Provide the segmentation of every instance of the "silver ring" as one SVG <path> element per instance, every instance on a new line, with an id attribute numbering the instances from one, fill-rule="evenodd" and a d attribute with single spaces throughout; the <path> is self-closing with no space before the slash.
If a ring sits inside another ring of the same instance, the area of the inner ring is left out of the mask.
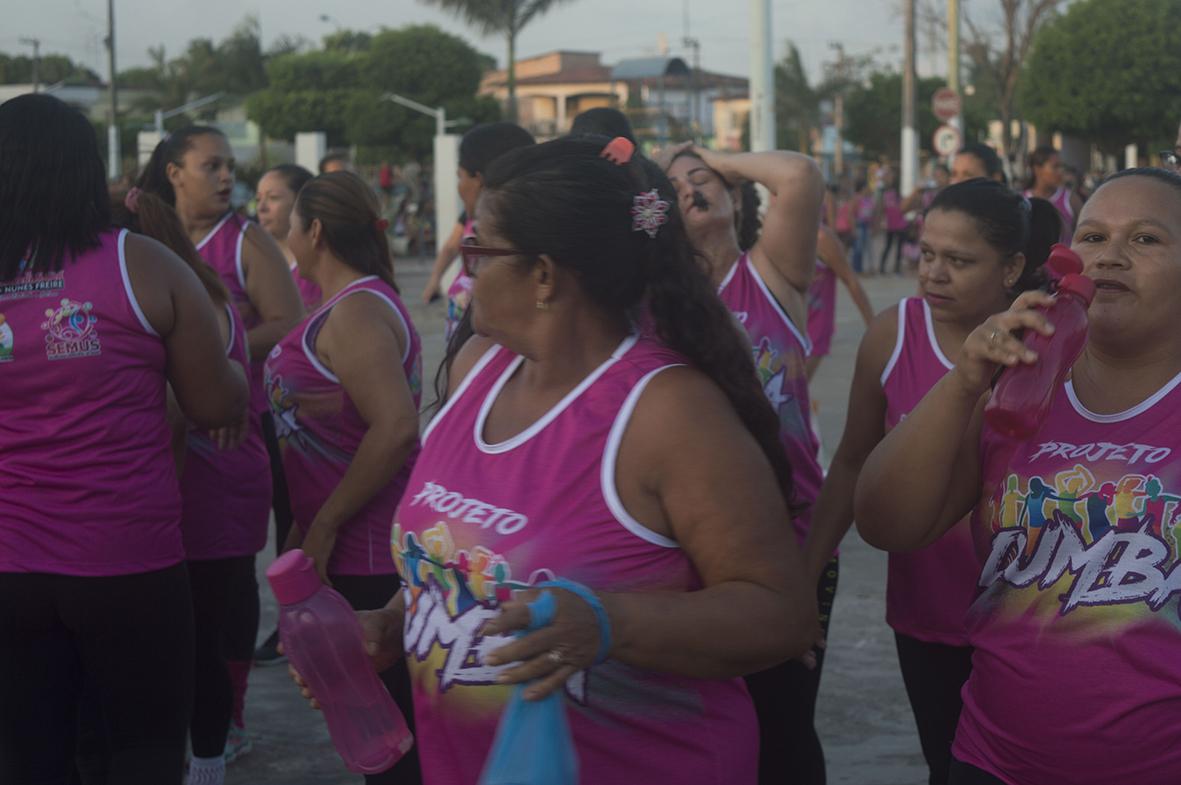
<path id="1" fill-rule="evenodd" d="M 559 665 L 563 663 L 564 659 L 562 653 L 557 649 L 552 649 L 546 655 L 549 660 L 555 664 Z"/>
<path id="2" fill-rule="evenodd" d="M 989 335 L 988 340 L 991 345 L 996 345 L 1000 336 L 1000 331 L 997 329 L 993 329 Z"/>

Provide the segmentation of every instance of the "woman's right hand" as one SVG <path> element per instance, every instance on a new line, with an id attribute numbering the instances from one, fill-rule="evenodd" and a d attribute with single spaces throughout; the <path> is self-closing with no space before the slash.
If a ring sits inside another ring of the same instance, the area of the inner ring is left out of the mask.
<path id="1" fill-rule="evenodd" d="M 1038 307 L 1048 307 L 1054 303 L 1054 297 L 1046 292 L 1036 290 L 1023 293 L 1013 303 L 1009 310 L 989 317 L 970 334 L 963 345 L 958 362 L 952 372 L 969 395 L 978 397 L 988 389 L 998 365 L 1013 367 L 1020 363 L 1033 364 L 1037 362 L 1037 354 L 1026 347 L 1015 331 L 1032 329 L 1046 336 L 1052 335 L 1054 328 Z"/>
<path id="2" fill-rule="evenodd" d="M 356 611 L 361 626 L 366 653 L 371 657 L 376 673 L 382 673 L 394 664 L 403 655 L 402 644 L 402 615 L 393 609 L 384 609 Z M 288 673 L 312 708 L 319 710 L 321 706 L 311 689 L 292 664 L 288 664 Z M 280 643 L 278 650 L 283 654 L 283 647 Z"/>

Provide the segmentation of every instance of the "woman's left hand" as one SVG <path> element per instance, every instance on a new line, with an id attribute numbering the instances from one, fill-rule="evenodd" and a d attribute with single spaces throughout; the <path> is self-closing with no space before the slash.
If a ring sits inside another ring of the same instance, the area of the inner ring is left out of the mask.
<path id="1" fill-rule="evenodd" d="M 497 681 L 502 684 L 533 682 L 524 692 L 525 699 L 538 700 L 561 688 L 571 676 L 595 663 L 601 643 L 597 617 L 587 602 L 567 590 L 554 588 L 519 592 L 513 600 L 502 604 L 500 614 L 485 625 L 482 635 L 501 635 L 527 629 L 530 623 L 529 603 L 537 598 L 542 591 L 552 592 L 556 603 L 556 610 L 551 623 L 495 650 L 483 658 L 486 664 L 495 666 L 507 663 L 520 663 L 498 674 Z"/>

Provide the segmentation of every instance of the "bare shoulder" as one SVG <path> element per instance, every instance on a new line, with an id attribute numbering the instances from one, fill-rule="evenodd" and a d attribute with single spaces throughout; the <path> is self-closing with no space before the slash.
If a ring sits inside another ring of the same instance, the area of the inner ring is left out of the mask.
<path id="1" fill-rule="evenodd" d="M 862 339 L 858 353 L 858 362 L 866 361 L 883 371 L 893 351 L 897 340 L 900 304 L 896 304 L 879 312 L 870 323 Z"/>
<path id="2" fill-rule="evenodd" d="M 466 341 L 453 358 L 448 374 L 448 396 L 453 395 L 463 381 L 483 356 L 496 345 L 493 340 L 479 335 L 474 335 Z"/>

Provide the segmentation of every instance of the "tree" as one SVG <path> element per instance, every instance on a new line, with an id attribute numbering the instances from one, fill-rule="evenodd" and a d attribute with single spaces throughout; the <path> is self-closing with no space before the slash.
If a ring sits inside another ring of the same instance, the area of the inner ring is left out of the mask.
<path id="1" fill-rule="evenodd" d="M 350 143 L 378 147 L 392 155 L 403 154 L 420 158 L 430 155 L 435 128 L 433 119 L 383 99 L 384 93 L 396 93 L 431 106 L 444 106 L 450 118 L 479 122 L 498 119 L 500 110 L 493 99 L 475 97 L 487 58 L 461 39 L 428 24 L 391 30 L 384 29 L 372 35 L 344 32 L 333 34 L 330 49 L 279 56 L 267 63 L 269 86 L 247 99 L 247 115 L 273 137 L 291 139 L 298 131 L 317 130 L 326 132 L 330 145 Z"/>
<path id="2" fill-rule="evenodd" d="M 1094 141 L 1106 152 L 1113 155 L 1129 143 L 1172 142 L 1181 114 L 1181 94 L 1176 86 L 1181 67 L 1181 0 L 1123 0 L 1116 5 L 1102 0 L 1081 0 L 1042 30 L 1025 71 L 1019 96 L 1024 112 L 1041 127 L 1061 131 Z"/>
<path id="3" fill-rule="evenodd" d="M 782 149 L 794 149 L 801 152 L 809 152 L 812 131 L 818 126 L 820 118 L 819 96 L 811 86 L 798 49 L 795 44 L 789 41 L 787 54 L 775 67 L 775 84 L 777 128 L 777 148 Z"/>
<path id="4" fill-rule="evenodd" d="M 507 42 L 507 62 L 506 69 L 508 94 L 507 111 L 508 120 L 517 121 L 516 94 L 516 75 L 515 68 L 517 36 L 533 19 L 545 13 L 553 6 L 566 0 L 422 0 L 422 2 L 440 7 L 462 17 L 467 24 L 477 27 L 483 35 L 504 35 Z"/>
<path id="5" fill-rule="evenodd" d="M 869 76 L 868 84 L 855 86 L 845 96 L 845 138 L 862 148 L 867 156 L 873 158 L 885 156 L 892 160 L 900 160 L 901 102 L 903 78 L 901 74 L 893 71 L 878 71 Z M 931 100 L 935 91 L 943 85 L 943 78 L 927 77 L 916 81 L 916 122 L 920 145 L 930 152 L 934 132 L 939 124 L 932 111 Z"/>
<path id="6" fill-rule="evenodd" d="M 38 78 L 43 86 L 63 82 L 67 84 L 96 84 L 101 82 L 99 75 L 90 69 L 75 63 L 67 56 L 50 54 L 41 57 L 38 66 Z M 33 68 L 33 58 L 23 55 L 11 56 L 0 52 L 0 84 L 23 84 L 32 82 Z"/>

